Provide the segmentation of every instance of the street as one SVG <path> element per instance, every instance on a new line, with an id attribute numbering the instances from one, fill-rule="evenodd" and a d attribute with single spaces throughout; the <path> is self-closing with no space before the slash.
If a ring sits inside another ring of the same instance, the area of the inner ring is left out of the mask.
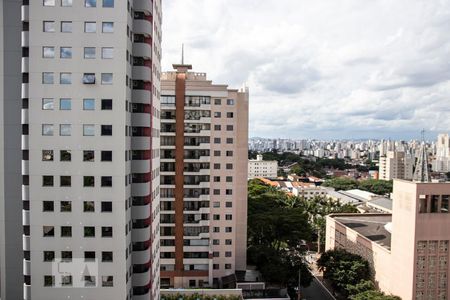
<path id="1" fill-rule="evenodd" d="M 302 288 L 302 299 L 309 300 L 335 300 L 335 298 L 330 295 L 327 291 L 318 281 L 314 276 L 310 286 L 306 288 Z"/>

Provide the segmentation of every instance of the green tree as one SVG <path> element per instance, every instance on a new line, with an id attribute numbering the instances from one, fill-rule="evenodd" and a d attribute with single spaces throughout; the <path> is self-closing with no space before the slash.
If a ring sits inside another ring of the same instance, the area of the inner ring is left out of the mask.
<path id="1" fill-rule="evenodd" d="M 336 191 L 343 190 L 347 190 L 354 189 L 358 188 L 358 183 L 356 180 L 348 178 L 341 177 L 337 177 L 329 180 L 326 180 L 323 184 L 323 186 L 331 187 L 335 189 Z"/>
<path id="2" fill-rule="evenodd" d="M 347 293 L 351 296 L 363 293 L 367 291 L 370 291 L 375 289 L 375 287 L 372 281 L 368 280 L 361 280 L 360 282 L 354 285 L 349 284 L 349 285 L 346 286 Z"/>
<path id="3" fill-rule="evenodd" d="M 360 181 L 358 185 L 359 189 L 371 192 L 379 195 L 383 195 L 391 193 L 393 189 L 393 182 L 392 180 L 388 181 L 382 180 L 370 179 L 368 180 Z"/>

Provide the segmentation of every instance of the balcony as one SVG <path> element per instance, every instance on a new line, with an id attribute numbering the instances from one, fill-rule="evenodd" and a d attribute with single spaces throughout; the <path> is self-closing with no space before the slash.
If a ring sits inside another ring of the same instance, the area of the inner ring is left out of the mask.
<path id="1" fill-rule="evenodd" d="M 133 251 L 132 254 L 132 260 L 133 264 L 145 264 L 149 262 L 151 257 L 151 252 L 147 250 L 145 251 Z"/>
<path id="2" fill-rule="evenodd" d="M 25 175 L 29 175 L 29 160 L 22 160 L 21 164 L 22 164 L 21 170 L 22 168 L 22 174 Z"/>
<path id="3" fill-rule="evenodd" d="M 28 21 L 29 19 L 29 5 L 22 5 L 21 8 L 21 20 L 24 21 Z"/>
<path id="4" fill-rule="evenodd" d="M 150 282 L 151 276 L 150 271 L 142 273 L 134 273 L 132 279 L 132 283 L 134 287 L 141 286 L 145 286 Z M 134 295 L 133 299 L 136 299 Z"/>
<path id="5" fill-rule="evenodd" d="M 29 122 L 29 118 L 28 109 L 24 108 L 22 108 L 21 113 L 21 120 L 22 124 L 28 124 Z"/>
<path id="6" fill-rule="evenodd" d="M 144 81 L 151 82 L 152 80 L 151 68 L 146 66 L 133 66 L 132 75 L 134 80 L 142 80 Z"/>
<path id="7" fill-rule="evenodd" d="M 151 101 L 151 91 L 145 90 L 133 90 L 132 93 L 132 102 L 135 103 L 140 103 L 149 104 Z"/>
<path id="8" fill-rule="evenodd" d="M 29 71 L 29 58 L 27 57 L 22 57 L 21 67 L 22 73 L 28 73 Z"/>
<path id="9" fill-rule="evenodd" d="M 132 207 L 132 219 L 138 220 L 141 219 L 148 219 L 150 216 L 150 204 L 143 206 L 136 206 Z"/>
<path id="10" fill-rule="evenodd" d="M 24 47 L 29 47 L 29 32 L 27 31 L 22 31 L 21 34 L 21 46 Z"/>
<path id="11" fill-rule="evenodd" d="M 24 258 L 23 263 L 23 275 L 31 275 L 31 262 L 29 260 L 25 260 Z"/>
<path id="12" fill-rule="evenodd" d="M 146 43 L 140 43 L 134 42 L 133 45 L 133 55 L 136 56 L 146 58 L 151 58 L 152 56 L 152 49 L 150 45 Z"/>
<path id="13" fill-rule="evenodd" d="M 150 160 L 132 160 L 131 163 L 131 169 L 133 173 L 147 173 L 151 171 L 150 166 Z"/>
<path id="14" fill-rule="evenodd" d="M 24 283 L 23 290 L 23 296 L 24 300 L 30 300 L 31 298 L 31 285 L 25 284 Z"/>
<path id="15" fill-rule="evenodd" d="M 152 36 L 153 29 L 152 28 L 152 24 L 150 21 L 143 19 L 134 19 L 133 24 L 133 32 L 136 34 L 142 34 L 146 36 Z"/>
<path id="16" fill-rule="evenodd" d="M 152 4 L 153 6 L 153 1 L 149 0 L 134 0 L 133 2 L 135 11 L 142 11 L 146 13 L 147 14 L 151 14 L 153 13 L 153 9 Z"/>
<path id="17" fill-rule="evenodd" d="M 29 194 L 30 196 L 29 190 L 29 186 L 25 185 L 22 185 L 22 200 L 26 201 L 29 200 Z"/>
<path id="18" fill-rule="evenodd" d="M 150 184 L 148 183 L 133 183 L 131 186 L 132 196 L 145 196 L 150 194 L 151 193 L 150 188 Z"/>
<path id="19" fill-rule="evenodd" d="M 139 137 L 133 136 L 131 139 L 131 148 L 137 150 L 146 150 L 150 149 L 150 138 L 148 137 Z"/>
<path id="20" fill-rule="evenodd" d="M 30 224 L 30 211 L 28 210 L 22 210 L 22 218 L 23 226 L 29 226 Z"/>
<path id="21" fill-rule="evenodd" d="M 150 122 L 151 115 L 148 113 L 133 113 L 132 116 L 131 120 L 132 126 L 141 127 L 143 127 L 150 126 L 151 120 Z"/>
<path id="22" fill-rule="evenodd" d="M 148 228 L 136 229 L 132 229 L 132 241 L 133 243 L 138 242 L 144 242 L 150 240 L 151 234 L 151 229 L 149 226 Z"/>
<path id="23" fill-rule="evenodd" d="M 24 98 L 29 98 L 29 87 L 28 83 L 22 83 L 21 88 L 21 96 L 22 100 Z"/>
<path id="24" fill-rule="evenodd" d="M 23 235 L 23 250 L 26 251 L 30 251 L 30 236 L 27 236 Z"/>

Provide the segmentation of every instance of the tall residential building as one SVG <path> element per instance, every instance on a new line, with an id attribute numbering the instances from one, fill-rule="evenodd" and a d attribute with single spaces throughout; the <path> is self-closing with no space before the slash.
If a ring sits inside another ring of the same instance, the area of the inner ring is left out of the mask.
<path id="1" fill-rule="evenodd" d="M 22 197 L 21 186 L 22 182 L 21 167 L 22 156 L 21 151 L 21 108 L 22 108 L 20 91 L 22 82 L 21 69 L 22 52 L 21 47 L 21 32 L 22 28 L 21 17 L 21 1 L 0 1 L 0 8 L 0 300 L 13 300 L 22 299 L 23 292 L 22 241 Z"/>
<path id="2" fill-rule="evenodd" d="M 278 162 L 276 161 L 271 161 L 263 160 L 263 156 L 259 154 L 258 153 L 256 161 L 255 159 L 250 159 L 248 162 L 248 178 L 251 179 L 258 177 L 276 178 L 277 176 L 278 166 Z"/>
<path id="3" fill-rule="evenodd" d="M 413 177 L 413 172 L 414 158 L 402 151 L 387 151 L 385 156 L 380 156 L 379 167 L 379 179 L 382 180 L 402 179 L 411 180 Z"/>
<path id="4" fill-rule="evenodd" d="M 161 287 L 213 287 L 226 286 L 226 280 L 222 281 L 224 277 L 246 269 L 247 186 L 248 126 L 248 89 L 232 90 L 226 85 L 217 85 L 206 79 L 206 74 L 190 72 L 191 65 L 174 65 L 175 71 L 163 73 L 161 105 Z"/>
<path id="5" fill-rule="evenodd" d="M 433 171 L 440 172 L 450 172 L 450 139 L 448 134 L 439 134 L 438 137 L 436 145 L 436 155 L 435 159 L 432 163 L 432 165 Z"/>
<path id="6" fill-rule="evenodd" d="M 23 205 L 24 299 L 41 300 L 82 299 L 159 299 L 159 116 L 161 40 L 161 0 L 46 0 L 32 1 L 24 0 L 22 8 L 22 167 L 23 180 L 22 193 Z"/>

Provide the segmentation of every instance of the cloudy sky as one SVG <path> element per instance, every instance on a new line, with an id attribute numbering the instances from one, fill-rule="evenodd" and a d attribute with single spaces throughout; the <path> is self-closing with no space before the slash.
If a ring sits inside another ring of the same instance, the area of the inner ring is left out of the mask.
<path id="1" fill-rule="evenodd" d="M 184 0 L 163 0 L 163 70 L 171 70 L 171 64 L 180 62 L 181 43 L 185 44 L 186 62 L 193 65 L 195 71 L 204 72 L 216 83 L 227 83 L 234 89 L 246 84 L 250 89 L 250 136 L 305 138 L 419 138 L 422 127 L 428 131 L 427 138 L 434 139 L 436 132 L 450 132 L 450 1 L 445 0 Z"/>

